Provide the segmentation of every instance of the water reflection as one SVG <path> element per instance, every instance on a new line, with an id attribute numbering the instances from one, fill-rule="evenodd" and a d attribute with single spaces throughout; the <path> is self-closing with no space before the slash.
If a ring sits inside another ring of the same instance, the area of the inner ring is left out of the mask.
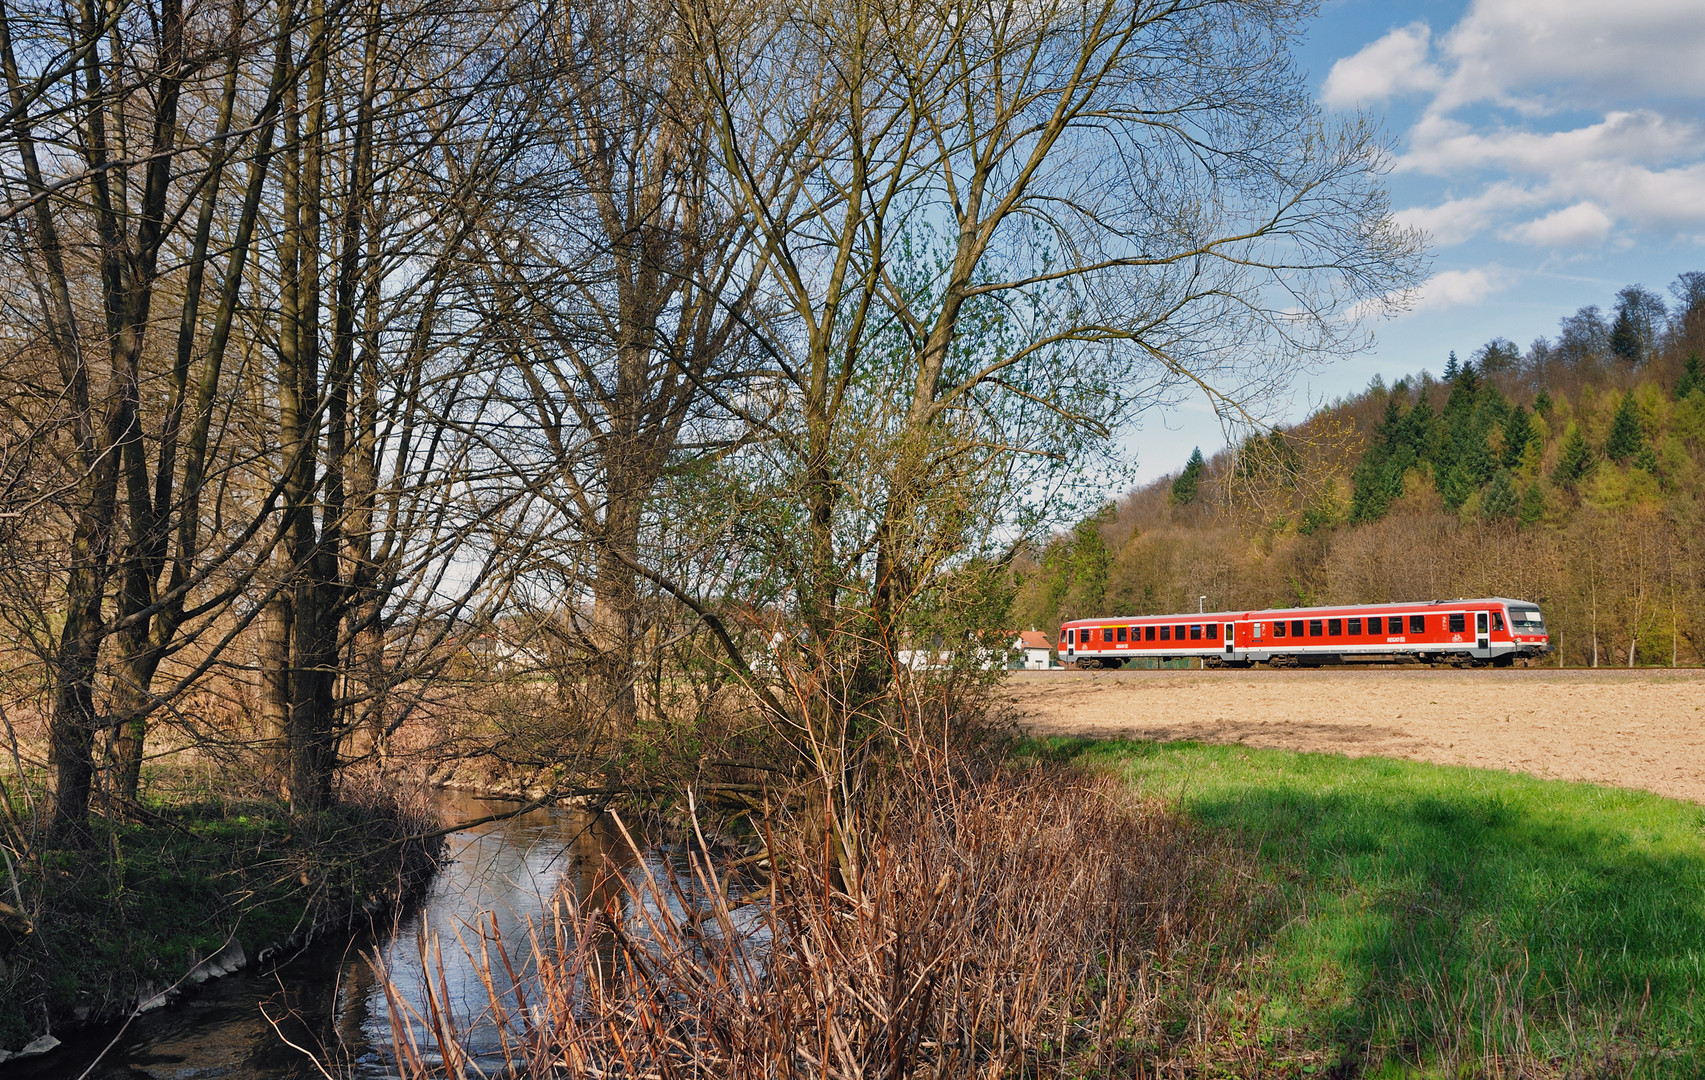
<path id="1" fill-rule="evenodd" d="M 384 995 L 362 953 L 376 948 L 398 987 L 413 1003 L 425 977 L 420 942 L 437 937 L 444 979 L 465 1027 L 488 1009 L 487 991 L 457 937 L 477 954 L 482 932 L 490 940 L 493 923 L 514 958 L 517 974 L 525 978 L 529 922 L 541 918 L 559 884 L 569 884 L 584 901 L 602 906 L 619 895 L 620 887 L 602 876 L 608 860 L 625 869 L 635 860 L 611 822 L 569 809 L 546 809 L 451 836 L 444 866 L 426 895 L 387 935 L 319 943 L 315 950 L 263 976 L 246 971 L 206 984 L 187 1002 L 138 1018 L 89 1076 L 103 1080 L 180 1080 L 229 1077 L 235 1080 L 307 1080 L 322 1076 L 307 1052 L 344 1064 L 350 1074 L 365 1080 L 389 1077 L 390 1019 Z M 8 1064 L 9 1076 L 76 1080 L 117 1032 L 115 1028 L 83 1032 L 47 1058 Z M 445 821 L 475 819 L 513 806 L 456 792 L 441 792 L 438 806 Z"/>

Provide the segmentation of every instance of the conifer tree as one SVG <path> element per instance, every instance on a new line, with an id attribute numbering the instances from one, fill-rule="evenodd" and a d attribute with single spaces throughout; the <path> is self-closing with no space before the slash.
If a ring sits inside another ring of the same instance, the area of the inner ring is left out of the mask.
<path id="1" fill-rule="evenodd" d="M 1519 501 L 1508 472 L 1500 469 L 1486 487 L 1481 504 L 1481 513 L 1486 519 L 1496 521 L 1508 520 L 1516 516 L 1519 506 Z"/>
<path id="2" fill-rule="evenodd" d="M 1553 401 L 1547 390 L 1541 389 L 1534 401 L 1533 411 L 1549 420 L 1554 405 Z"/>
<path id="3" fill-rule="evenodd" d="M 1176 505 L 1187 505 L 1194 501 L 1198 493 L 1199 480 L 1205 468 L 1205 461 L 1198 446 L 1193 453 L 1184 469 L 1174 482 L 1171 491 L 1171 500 Z"/>
<path id="4" fill-rule="evenodd" d="M 1449 355 L 1443 375 L 1444 380 L 1448 382 L 1454 382 L 1460 372 L 1460 365 L 1456 353 L 1452 350 Z"/>
<path id="5" fill-rule="evenodd" d="M 1684 364 L 1683 372 L 1675 387 L 1674 397 L 1678 401 L 1686 397 L 1695 389 L 1705 388 L 1705 373 L 1701 369 L 1701 359 L 1698 351 L 1689 353 Z"/>
<path id="6" fill-rule="evenodd" d="M 1610 336 L 1610 349 L 1613 354 L 1630 365 L 1636 364 L 1640 361 L 1641 347 L 1640 334 L 1629 309 L 1623 306 L 1618 312 L 1613 323 Z"/>
<path id="7" fill-rule="evenodd" d="M 1638 453 L 1644 442 L 1637 409 L 1630 392 L 1625 394 L 1615 413 L 1606 446 L 1606 456 L 1618 462 L 1624 462 Z"/>
<path id="8" fill-rule="evenodd" d="M 1392 501 L 1401 496 L 1403 473 L 1414 463 L 1415 455 L 1406 445 L 1404 416 L 1396 393 L 1388 396 L 1383 417 L 1374 430 L 1372 439 L 1352 475 L 1353 485 L 1350 518 L 1351 522 L 1372 522 L 1383 517 Z"/>
<path id="9" fill-rule="evenodd" d="M 1553 474 L 1553 481 L 1561 486 L 1571 488 L 1588 473 L 1593 463 L 1591 449 L 1578 424 L 1570 423 L 1567 429 L 1560 458 Z"/>
<path id="10" fill-rule="evenodd" d="M 1504 446 L 1502 456 L 1502 463 L 1506 469 L 1513 469 L 1519 466 L 1528 445 L 1533 439 L 1533 429 L 1528 412 L 1518 404 L 1508 414 L 1503 425 Z"/>
<path id="11" fill-rule="evenodd" d="M 1523 494 L 1518 514 L 1518 525 L 1529 526 L 1538 522 L 1544 515 L 1544 495 L 1537 479 L 1529 485 Z"/>

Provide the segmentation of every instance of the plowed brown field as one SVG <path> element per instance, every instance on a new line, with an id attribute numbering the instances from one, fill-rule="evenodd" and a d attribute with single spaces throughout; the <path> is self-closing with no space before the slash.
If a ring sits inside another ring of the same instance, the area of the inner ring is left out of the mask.
<path id="1" fill-rule="evenodd" d="M 1329 669 L 1313 671 L 1219 671 L 1017 672 L 999 691 L 1022 727 L 1030 733 L 1212 742 L 1362 756 L 1371 755 L 1517 771 L 1543 777 L 1591 781 L 1705 802 L 1705 670 L 1482 670 Z"/>

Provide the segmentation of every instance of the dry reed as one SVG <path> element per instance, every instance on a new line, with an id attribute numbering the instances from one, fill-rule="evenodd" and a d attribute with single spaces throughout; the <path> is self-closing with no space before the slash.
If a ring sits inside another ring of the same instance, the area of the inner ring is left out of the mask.
<path id="1" fill-rule="evenodd" d="M 643 862 L 619 876 L 601 908 L 564 892 L 523 953 L 531 971 L 517 971 L 492 923 L 457 936 L 484 974 L 487 1001 L 477 1024 L 457 1020 L 449 988 L 438 978 L 412 997 L 384 977 L 399 1071 L 409 1078 L 486 1074 L 499 1069 L 522 1076 L 919 1077 L 1063 1075 L 1264 1075 L 1283 1058 L 1294 1071 L 1302 1061 L 1283 1046 L 1255 1046 L 1260 1005 L 1218 994 L 1270 907 L 1270 890 L 1247 871 L 1234 850 L 1192 827 L 1161 802 L 1136 799 L 1113 782 L 1051 767 L 977 769 L 938 761 L 906 768 L 886 782 L 881 807 L 862 831 L 863 856 L 850 882 L 808 841 L 770 839 L 777 865 L 755 899 L 730 886 L 703 837 L 674 865 Z M 423 939 L 432 972 L 443 945 Z M 795 821 L 786 836 L 812 836 Z M 476 1027 L 488 1053 L 474 1053 Z"/>

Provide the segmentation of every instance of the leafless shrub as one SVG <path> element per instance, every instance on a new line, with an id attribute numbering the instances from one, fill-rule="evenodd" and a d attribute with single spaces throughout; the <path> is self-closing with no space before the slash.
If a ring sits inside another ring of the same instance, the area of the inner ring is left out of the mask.
<path id="1" fill-rule="evenodd" d="M 565 892 L 529 942 L 529 970 L 518 970 L 492 924 L 458 931 L 458 941 L 484 973 L 489 1000 L 477 1021 L 455 1021 L 457 1002 L 429 975 L 417 998 L 385 977 L 395 1048 L 402 1076 L 420 1078 L 507 1067 L 524 1076 L 925 1076 L 1196 1073 L 1209 1064 L 1251 1076 L 1292 1055 L 1285 1047 L 1260 1046 L 1258 1058 L 1231 1031 L 1258 1018 L 1259 1007 L 1214 997 L 1269 909 L 1269 890 L 1242 868 L 1238 855 L 1155 800 L 1137 800 L 1113 782 L 1055 769 L 976 768 L 937 756 L 894 777 L 862 823 L 869 836 L 858 872 L 842 890 L 828 854 L 770 837 L 775 860 L 754 881 L 733 863 L 712 859 L 703 835 L 678 871 L 629 870 L 601 907 Z M 441 942 L 423 938 L 428 973 L 440 966 Z"/>

